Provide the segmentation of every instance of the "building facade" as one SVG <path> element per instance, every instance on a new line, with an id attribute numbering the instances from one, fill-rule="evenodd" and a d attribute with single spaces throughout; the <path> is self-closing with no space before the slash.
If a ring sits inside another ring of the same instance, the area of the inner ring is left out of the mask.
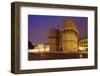
<path id="1" fill-rule="evenodd" d="M 87 52 L 88 50 L 88 38 L 84 38 L 80 40 L 79 41 L 79 50 L 82 52 Z"/>

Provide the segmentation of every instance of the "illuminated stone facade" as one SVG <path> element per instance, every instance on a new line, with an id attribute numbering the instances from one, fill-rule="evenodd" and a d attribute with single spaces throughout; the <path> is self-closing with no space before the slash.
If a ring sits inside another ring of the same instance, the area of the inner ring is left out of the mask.
<path id="1" fill-rule="evenodd" d="M 74 23 L 73 19 L 69 18 L 71 19 L 67 19 L 64 21 L 62 26 L 61 29 L 51 29 L 49 32 L 48 40 L 49 38 L 48 42 L 50 47 L 50 51 L 53 52 L 59 52 L 57 51 L 65 53 L 73 52 L 77 52 L 78 50 L 78 32 L 75 22 Z"/>
<path id="2" fill-rule="evenodd" d="M 39 52 L 37 53 L 42 52 L 49 52 L 49 45 L 47 44 L 39 44 L 37 45 L 36 45 L 34 49 L 29 49 L 29 52 L 33 52 L 34 53 Z"/>
<path id="3" fill-rule="evenodd" d="M 82 38 L 84 39 L 79 40 L 79 50 L 82 52 L 87 52 L 88 50 L 88 39 L 86 38 Z"/>

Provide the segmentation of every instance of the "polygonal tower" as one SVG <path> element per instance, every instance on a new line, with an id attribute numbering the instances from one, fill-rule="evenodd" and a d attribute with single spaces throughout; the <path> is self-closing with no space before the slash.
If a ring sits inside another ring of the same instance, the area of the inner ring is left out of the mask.
<path id="1" fill-rule="evenodd" d="M 50 29 L 49 32 L 48 41 L 50 48 L 50 52 L 55 52 L 59 51 L 59 30 L 57 29 Z"/>
<path id="2" fill-rule="evenodd" d="M 72 18 L 67 19 L 65 20 L 61 29 L 62 37 L 62 49 L 64 53 L 75 52 L 79 51 L 78 50 L 78 31 L 75 23 Z"/>

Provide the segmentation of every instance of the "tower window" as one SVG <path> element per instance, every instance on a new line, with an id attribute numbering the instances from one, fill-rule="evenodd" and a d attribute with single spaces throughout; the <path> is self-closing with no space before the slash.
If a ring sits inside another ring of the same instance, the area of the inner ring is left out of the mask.
<path id="1" fill-rule="evenodd" d="M 64 30 L 64 34 L 66 31 L 67 30 Z"/>

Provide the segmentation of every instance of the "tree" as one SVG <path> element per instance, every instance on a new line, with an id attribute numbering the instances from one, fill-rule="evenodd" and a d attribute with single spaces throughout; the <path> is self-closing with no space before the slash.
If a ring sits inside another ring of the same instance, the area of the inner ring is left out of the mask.
<path id="1" fill-rule="evenodd" d="M 28 49 L 34 49 L 35 47 L 29 40 L 28 43 Z"/>

